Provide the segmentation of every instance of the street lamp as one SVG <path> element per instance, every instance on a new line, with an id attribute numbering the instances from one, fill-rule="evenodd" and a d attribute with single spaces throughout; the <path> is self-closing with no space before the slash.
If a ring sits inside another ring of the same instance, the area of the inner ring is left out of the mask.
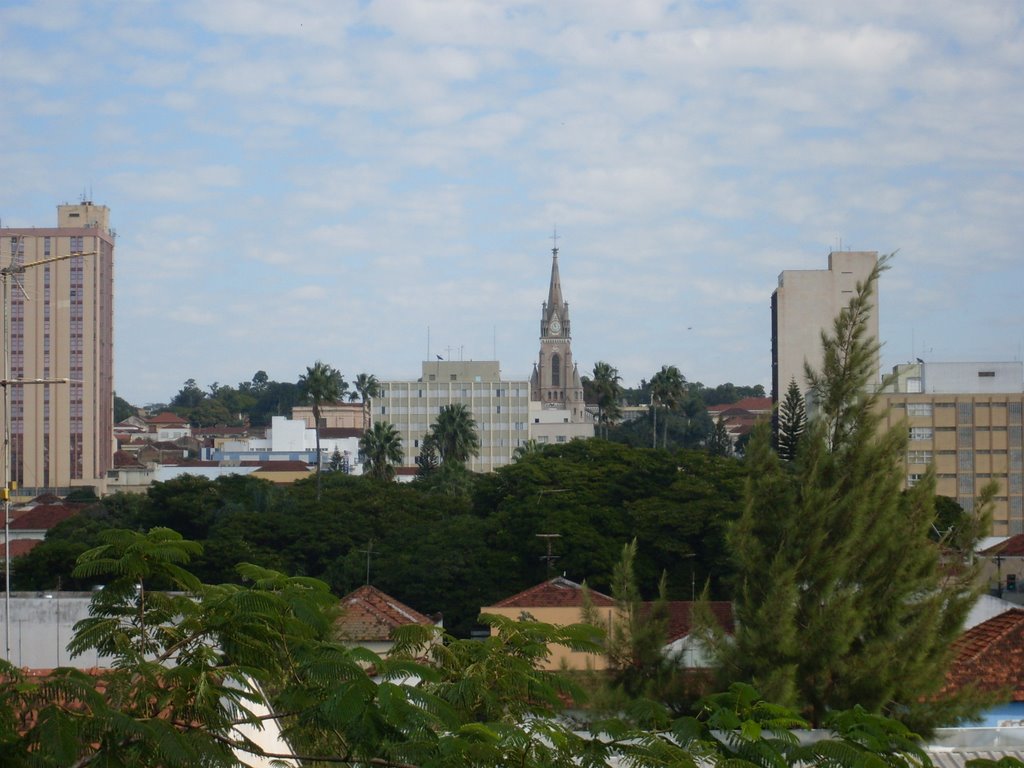
<path id="1" fill-rule="evenodd" d="M 15 263 L 17 248 L 11 253 L 11 264 L 0 269 L 0 280 L 2 284 L 3 316 L 3 377 L 0 381 L 3 393 L 4 427 L 3 431 L 4 471 L 4 485 L 2 491 L 4 507 L 4 571 L 5 593 L 5 660 L 11 661 L 10 627 L 11 621 L 10 588 L 10 521 L 12 478 L 10 391 L 11 385 L 65 384 L 71 381 L 67 378 L 43 379 L 11 379 L 10 322 L 10 290 L 11 278 L 24 274 L 28 268 L 65 260 L 75 257 L 97 255 L 97 252 L 75 252 L 23 264 Z"/>

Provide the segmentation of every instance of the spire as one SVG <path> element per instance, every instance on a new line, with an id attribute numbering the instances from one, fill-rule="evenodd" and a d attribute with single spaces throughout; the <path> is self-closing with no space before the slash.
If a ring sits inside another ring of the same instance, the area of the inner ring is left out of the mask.
<path id="1" fill-rule="evenodd" d="M 552 238 L 553 242 L 552 255 L 552 267 L 547 307 L 549 313 L 557 311 L 561 312 L 563 307 L 563 303 L 558 265 L 557 229 L 555 229 Z"/>

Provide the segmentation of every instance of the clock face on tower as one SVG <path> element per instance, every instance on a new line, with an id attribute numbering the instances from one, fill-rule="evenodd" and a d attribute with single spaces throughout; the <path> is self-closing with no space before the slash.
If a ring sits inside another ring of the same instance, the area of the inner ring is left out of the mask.
<path id="1" fill-rule="evenodd" d="M 556 317 L 549 323 L 549 329 L 552 334 L 556 335 L 561 332 L 561 324 L 558 318 Z"/>

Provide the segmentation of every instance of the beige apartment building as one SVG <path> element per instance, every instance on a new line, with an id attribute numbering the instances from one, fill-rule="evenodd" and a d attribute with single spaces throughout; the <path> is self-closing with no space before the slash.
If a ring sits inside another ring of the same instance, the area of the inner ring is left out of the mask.
<path id="1" fill-rule="evenodd" d="M 107 470 L 111 468 L 113 452 L 113 279 L 115 234 L 109 225 L 109 208 L 85 201 L 58 206 L 56 228 L 0 228 L 0 260 L 4 266 L 26 266 L 25 272 L 12 276 L 9 292 L 10 325 L 7 340 L 10 357 L 10 378 L 16 382 L 10 388 L 10 411 L 12 479 L 18 483 L 20 495 L 33 496 L 45 491 L 65 493 L 73 486 L 93 485 L 101 491 Z"/>
<path id="2" fill-rule="evenodd" d="M 424 439 L 442 406 L 460 404 L 468 408 L 477 424 L 477 433 L 480 440 L 480 454 L 466 465 L 474 471 L 487 472 L 509 463 L 516 447 L 525 443 L 529 437 L 530 388 L 526 380 L 506 380 L 501 377 L 500 364 L 496 361 L 423 361 L 421 378 L 410 381 L 381 381 L 382 394 L 372 403 L 373 420 L 391 422 L 401 434 L 404 453 L 403 466 L 414 467 Z"/>
<path id="3" fill-rule="evenodd" d="M 818 370 L 822 361 L 821 331 L 832 329 L 833 321 L 854 295 L 857 283 L 866 281 L 879 258 L 876 251 L 841 251 L 829 253 L 827 270 L 786 270 L 779 275 L 778 286 L 771 298 L 772 338 L 772 399 L 778 403 L 794 378 L 805 395 L 808 387 L 805 377 L 805 363 Z M 879 338 L 877 287 L 874 308 L 869 321 L 868 332 L 872 338 Z"/>
<path id="4" fill-rule="evenodd" d="M 1022 442 L 1022 413 L 1024 409 L 1024 366 L 1019 362 L 1004 363 L 918 363 L 896 366 L 893 372 L 894 384 L 880 395 L 886 408 L 886 427 L 906 424 L 910 441 L 906 457 L 906 486 L 912 486 L 922 478 L 930 465 L 935 467 L 938 494 L 954 498 L 965 510 L 973 510 L 976 498 L 986 484 L 994 480 L 998 485 L 993 512 L 993 535 L 1011 535 L 1024 532 L 1024 458 Z"/>

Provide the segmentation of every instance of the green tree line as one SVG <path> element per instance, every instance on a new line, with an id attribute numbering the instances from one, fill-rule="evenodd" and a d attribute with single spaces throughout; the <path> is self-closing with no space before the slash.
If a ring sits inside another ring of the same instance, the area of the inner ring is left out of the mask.
<path id="1" fill-rule="evenodd" d="M 291 574 L 321 578 L 340 596 L 364 583 L 368 556 L 372 583 L 426 613 L 441 612 L 454 634 L 467 634 L 480 608 L 558 573 L 606 591 L 623 542 L 637 538 L 641 551 L 636 568 L 642 583 L 652 583 L 666 570 L 674 599 L 689 599 L 692 585 L 710 582 L 713 594 L 726 598 L 731 565 L 725 543 L 726 527 L 741 514 L 742 468 L 738 462 L 711 457 L 700 451 L 659 451 L 594 440 L 552 445 L 523 454 L 517 462 L 488 475 L 474 474 L 457 463 L 444 464 L 413 483 L 402 484 L 324 472 L 319 503 L 314 478 L 283 487 L 253 478 L 230 476 L 214 480 L 191 476 L 154 484 L 145 494 L 114 494 L 52 529 L 44 542 L 15 564 L 14 583 L 18 589 L 90 589 L 94 582 L 72 576 L 75 559 L 111 527 L 142 531 L 164 526 L 204 545 L 193 565 L 198 576 L 209 583 L 234 579 L 230 564 L 243 560 Z M 551 569 L 541 558 L 547 547 L 538 534 L 558 533 Z"/>

